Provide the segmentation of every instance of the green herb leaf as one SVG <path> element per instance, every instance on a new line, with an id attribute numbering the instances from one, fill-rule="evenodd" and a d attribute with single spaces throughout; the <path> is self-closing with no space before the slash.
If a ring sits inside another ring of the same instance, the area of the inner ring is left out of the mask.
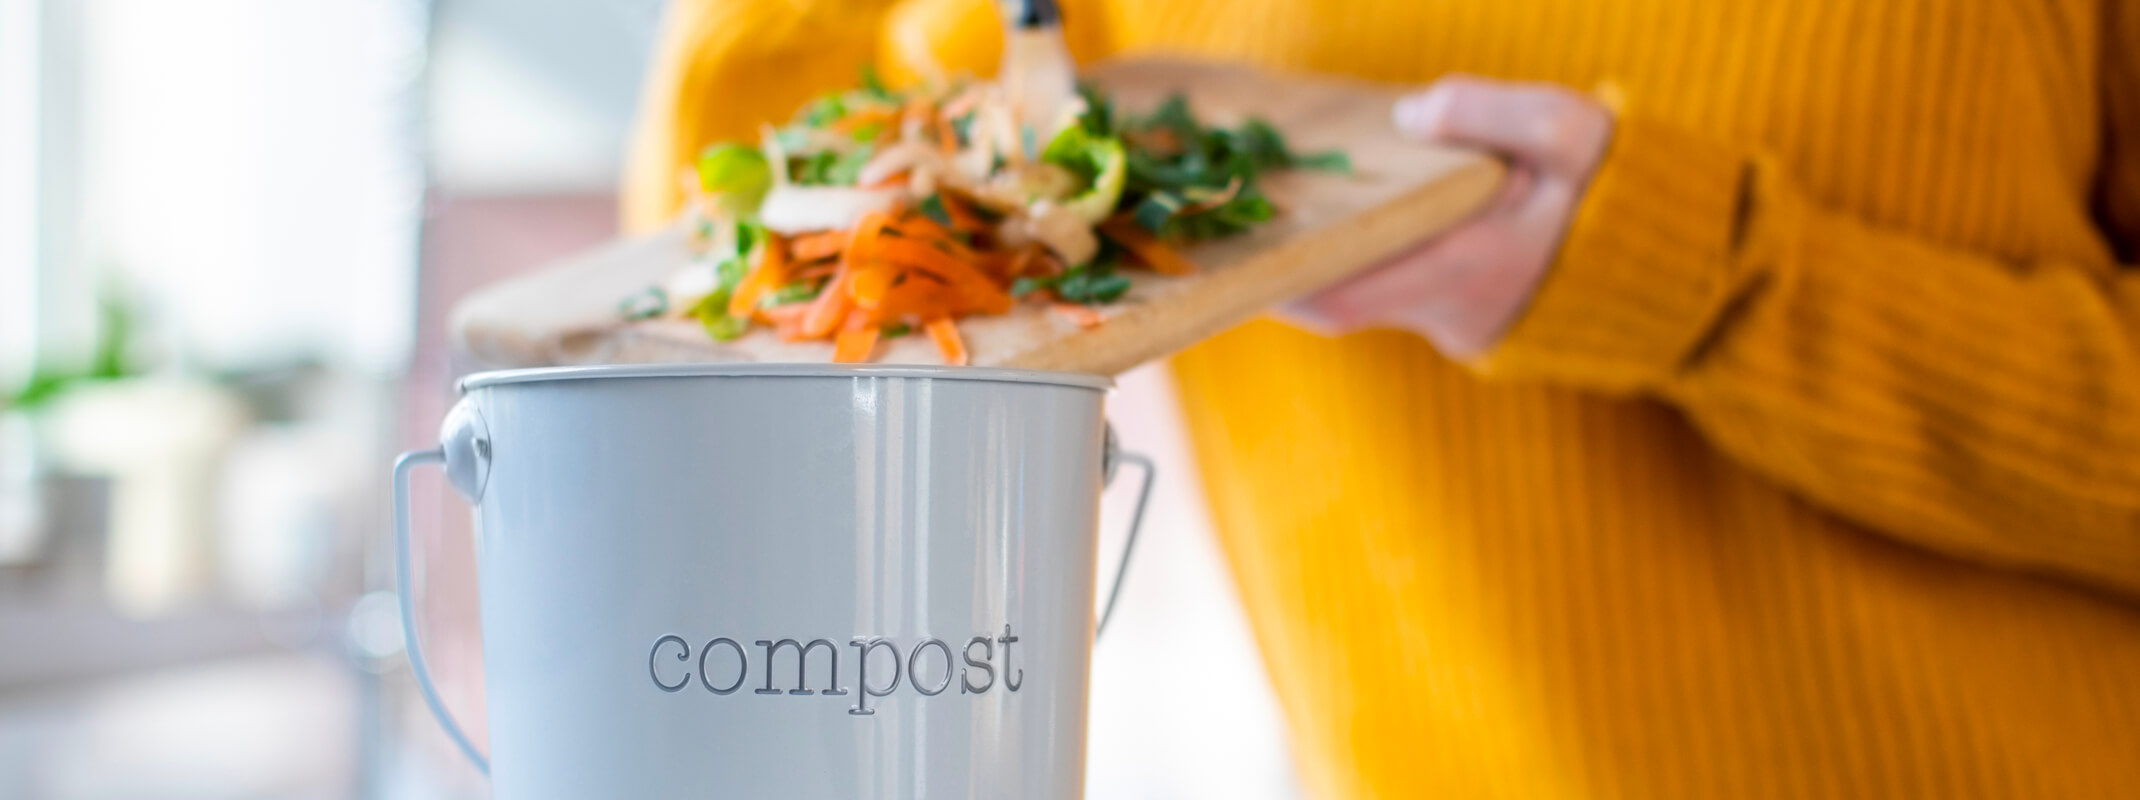
<path id="1" fill-rule="evenodd" d="M 1241 190 L 1225 203 L 1189 214 L 1179 214 L 1169 220 L 1158 233 L 1171 238 L 1204 239 L 1221 237 L 1243 232 L 1275 216 L 1275 209 L 1258 189 L 1248 188 Z"/>
<path id="2" fill-rule="evenodd" d="M 855 184 L 861 171 L 874 155 L 875 147 L 870 144 L 864 144 L 838 157 L 826 169 L 824 174 L 825 184 L 841 186 Z"/>
<path id="3" fill-rule="evenodd" d="M 883 85 L 879 75 L 873 65 L 865 62 L 860 69 L 860 81 L 863 92 L 871 97 L 882 100 L 896 100 L 896 96 Z"/>
<path id="4" fill-rule="evenodd" d="M 766 308 L 813 300 L 821 291 L 827 280 L 797 281 L 779 287 L 768 293 L 760 299 L 759 308 Z"/>
<path id="5" fill-rule="evenodd" d="M 1111 261 L 1097 260 L 1091 263 L 1070 269 L 1052 279 L 1052 289 L 1059 298 L 1067 302 L 1090 304 L 1109 302 L 1120 298 L 1131 286 L 1130 279 L 1114 272 L 1115 263 Z"/>
<path id="6" fill-rule="evenodd" d="M 1111 302 L 1121 297 L 1131 286 L 1131 280 L 1125 276 L 1117 274 L 1109 274 L 1092 278 L 1088 283 L 1087 290 L 1088 302 Z"/>
<path id="7" fill-rule="evenodd" d="M 1085 302 L 1089 294 L 1092 277 L 1087 267 L 1078 267 L 1067 270 L 1056 278 L 1054 287 L 1056 294 L 1064 300 L 1074 302 Z"/>
<path id="8" fill-rule="evenodd" d="M 1143 122 L 1143 127 L 1165 129 L 1173 132 L 1185 143 L 1193 143 L 1201 138 L 1202 129 L 1189 108 L 1185 95 L 1177 92 L 1171 95 L 1149 116 Z"/>
<path id="9" fill-rule="evenodd" d="M 856 142 L 874 142 L 883 131 L 882 124 L 873 122 L 856 128 L 851 134 L 852 140 Z"/>
<path id="10" fill-rule="evenodd" d="M 940 225 L 948 226 L 952 224 L 951 218 L 939 194 L 932 193 L 921 201 L 918 208 L 926 217 Z"/>
<path id="11" fill-rule="evenodd" d="M 1116 134 L 1114 109 L 1111 99 L 1092 84 L 1080 82 L 1077 89 L 1086 106 L 1084 111 L 1079 116 L 1079 124 L 1088 134 L 1096 136 L 1112 136 Z"/>
<path id="12" fill-rule="evenodd" d="M 790 175 L 797 185 L 823 185 L 829 183 L 828 175 L 832 166 L 838 160 L 839 154 L 826 150 L 791 159 Z"/>
<path id="13" fill-rule="evenodd" d="M 879 334 L 882 339 L 893 339 L 905 336 L 912 332 L 912 327 L 905 322 L 895 322 L 880 329 Z"/>
<path id="14" fill-rule="evenodd" d="M 756 247 L 758 243 L 764 241 L 767 233 L 761 225 L 748 220 L 739 220 L 736 225 L 736 242 L 733 255 L 737 257 L 747 257 Z"/>
<path id="15" fill-rule="evenodd" d="M 1269 169 L 1295 167 L 1349 171 L 1349 160 L 1341 153 L 1294 154 L 1279 130 L 1264 119 L 1252 118 L 1234 127 L 1205 127 L 1195 118 L 1185 97 L 1175 94 L 1145 116 L 1115 119 L 1112 125 L 1134 146 L 1127 153 L 1127 185 L 1121 207 L 1129 209 L 1136 223 L 1152 233 L 1173 239 L 1204 239 L 1236 234 L 1272 218 L 1275 210 L 1257 188 L 1257 180 Z M 1214 207 L 1202 207 L 1223 195 L 1228 198 Z"/>
<path id="16" fill-rule="evenodd" d="M 1152 233 L 1157 234 L 1164 232 L 1166 225 L 1185 205 L 1184 197 L 1169 191 L 1155 191 L 1148 195 L 1132 211 L 1133 220 L 1141 227 Z"/>
<path id="17" fill-rule="evenodd" d="M 1295 167 L 1351 174 L 1352 169 L 1348 155 L 1341 151 L 1327 151 L 1293 157 L 1291 165 Z"/>
<path id="18" fill-rule="evenodd" d="M 951 125 L 958 144 L 963 147 L 971 144 L 971 129 L 975 121 L 977 112 L 970 111 L 965 114 L 951 121 Z"/>
<path id="19" fill-rule="evenodd" d="M 835 94 L 819 98 L 804 106 L 799 115 L 800 122 L 811 128 L 822 128 L 845 116 L 848 110 L 842 98 Z"/>
<path id="20" fill-rule="evenodd" d="M 1010 295 L 1015 298 L 1020 298 L 1036 290 L 1051 288 L 1054 283 L 1054 279 L 1045 277 L 1020 276 L 1014 279 L 1009 289 Z"/>
<path id="21" fill-rule="evenodd" d="M 1020 276 L 1014 279 L 1009 289 L 1010 295 L 1015 298 L 1020 298 L 1034 291 L 1053 287 L 1055 279 L 1046 277 Z"/>

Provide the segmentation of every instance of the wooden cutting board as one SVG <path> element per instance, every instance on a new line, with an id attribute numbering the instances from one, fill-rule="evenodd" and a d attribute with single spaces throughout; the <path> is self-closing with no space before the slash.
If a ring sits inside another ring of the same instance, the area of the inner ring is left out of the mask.
<path id="1" fill-rule="evenodd" d="M 1268 175 L 1261 185 L 1279 208 L 1279 218 L 1244 235 L 1200 244 L 1184 252 L 1199 268 L 1196 274 L 1171 278 L 1129 268 L 1134 285 L 1121 301 L 1101 308 L 1105 323 L 1087 330 L 1037 304 L 1020 304 L 1011 314 L 960 321 L 973 364 L 1113 375 L 1249 320 L 1270 307 L 1365 269 L 1466 217 L 1490 199 L 1502 179 L 1502 164 L 1482 154 L 1400 140 L 1389 122 L 1389 107 L 1403 88 L 1314 76 L 1275 76 L 1242 66 L 1164 59 L 1135 59 L 1100 63 L 1086 75 L 1113 94 L 1119 109 L 1143 112 L 1176 91 L 1186 92 L 1199 118 L 1230 125 L 1252 114 L 1273 122 L 1299 152 L 1340 149 L 1351 157 L 1354 175 L 1292 170 Z M 487 288 L 457 305 L 450 321 L 457 344 L 480 361 L 498 367 L 607 363 L 736 361 L 823 362 L 830 360 L 831 343 L 785 343 L 762 329 L 730 343 L 713 342 L 694 321 L 620 322 L 618 300 L 663 280 L 688 258 L 682 227 L 620 242 Z M 908 336 L 880 343 L 876 362 L 941 364 L 927 336 Z"/>

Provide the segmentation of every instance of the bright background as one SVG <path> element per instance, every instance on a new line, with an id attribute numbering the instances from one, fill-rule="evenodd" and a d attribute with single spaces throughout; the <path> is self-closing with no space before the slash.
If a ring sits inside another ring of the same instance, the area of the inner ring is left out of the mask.
<path id="1" fill-rule="evenodd" d="M 442 318 L 465 292 L 614 235 L 612 190 L 641 70 L 661 9 L 651 0 L 0 0 L 0 798 L 461 798 L 488 794 L 423 713 L 401 656 L 387 557 L 385 466 L 395 451 L 425 444 L 459 375 L 478 368 L 443 347 Z M 1205 518 L 1164 372 L 1149 367 L 1125 377 L 1110 410 L 1126 442 L 1153 453 L 1164 472 L 1116 626 L 1095 654 L 1088 787 L 1093 798 L 1295 797 L 1278 713 Z M 420 491 L 422 621 L 450 704 L 480 714 L 480 655 L 466 514 L 431 485 Z M 1102 558 L 1116 554 L 1130 496 L 1126 482 L 1108 495 Z"/>

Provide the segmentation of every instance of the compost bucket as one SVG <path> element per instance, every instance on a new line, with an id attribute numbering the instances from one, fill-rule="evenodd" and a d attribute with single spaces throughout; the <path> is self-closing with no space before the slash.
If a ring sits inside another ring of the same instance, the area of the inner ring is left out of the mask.
<path id="1" fill-rule="evenodd" d="M 1094 635 L 1097 499 L 1116 458 L 1102 415 L 1105 378 L 1012 370 L 875 366 L 701 365 L 570 368 L 486 373 L 466 379 L 436 448 L 404 454 L 395 469 L 400 582 L 409 650 L 426 700 L 458 743 L 490 773 L 496 797 L 1074 798 L 1082 795 L 1088 662 Z M 489 730 L 487 764 L 439 702 L 424 671 L 408 595 L 407 476 L 421 463 L 442 463 L 452 486 L 474 506 Z"/>

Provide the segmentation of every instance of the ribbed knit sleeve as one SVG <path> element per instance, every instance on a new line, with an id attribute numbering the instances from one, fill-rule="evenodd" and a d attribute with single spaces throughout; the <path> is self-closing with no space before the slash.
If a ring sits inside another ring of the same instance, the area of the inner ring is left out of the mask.
<path id="1" fill-rule="evenodd" d="M 2140 2 L 2111 2 L 2106 4 L 2101 49 L 2105 59 L 2103 74 L 2103 102 L 2106 125 L 2105 151 L 2097 202 L 2103 221 L 2121 247 L 2122 258 L 2140 263 Z"/>
<path id="2" fill-rule="evenodd" d="M 1552 271 L 1526 314 L 1482 366 L 1493 375 L 1526 375 L 1625 392 L 1646 392 L 1675 402 L 1720 449 L 1818 503 L 1870 527 L 1950 554 L 2070 575 L 2140 594 L 2140 275 L 2114 264 L 2048 260 L 2016 263 L 1940 246 L 1869 225 L 1812 203 L 1775 164 L 1754 153 L 1647 119 L 1638 110 L 1624 118 Z"/>
<path id="3" fill-rule="evenodd" d="M 784 119 L 817 92 L 855 83 L 862 65 L 875 59 L 882 19 L 891 0 L 676 0 L 669 6 L 647 75 L 621 189 L 621 219 L 626 230 L 643 231 L 669 222 L 682 201 L 678 173 L 704 145 L 722 140 L 755 141 L 760 122 Z"/>

